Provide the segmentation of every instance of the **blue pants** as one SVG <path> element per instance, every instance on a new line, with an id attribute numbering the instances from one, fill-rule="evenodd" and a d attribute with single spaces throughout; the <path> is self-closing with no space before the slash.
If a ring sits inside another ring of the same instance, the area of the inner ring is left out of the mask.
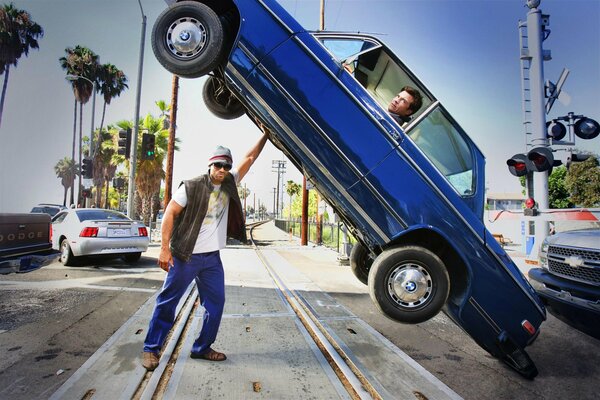
<path id="1" fill-rule="evenodd" d="M 161 291 L 157 298 L 155 308 L 144 344 L 144 351 L 158 353 L 160 350 L 167 335 L 174 323 L 176 307 L 188 286 L 195 279 L 202 305 L 205 309 L 204 319 L 201 331 L 192 348 L 192 352 L 200 354 L 208 352 L 211 345 L 215 340 L 221 321 L 225 300 L 224 273 L 219 251 L 205 253 L 193 254 L 190 261 L 186 263 L 174 257 L 174 265 L 169 269 Z"/>

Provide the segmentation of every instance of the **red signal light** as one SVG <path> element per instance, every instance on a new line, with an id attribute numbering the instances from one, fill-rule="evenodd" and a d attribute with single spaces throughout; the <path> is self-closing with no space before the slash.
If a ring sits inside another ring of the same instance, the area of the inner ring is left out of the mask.
<path id="1" fill-rule="evenodd" d="M 526 198 L 525 204 L 526 208 L 530 209 L 534 208 L 535 204 L 535 200 L 532 198 L 528 198 L 527 200 Z"/>

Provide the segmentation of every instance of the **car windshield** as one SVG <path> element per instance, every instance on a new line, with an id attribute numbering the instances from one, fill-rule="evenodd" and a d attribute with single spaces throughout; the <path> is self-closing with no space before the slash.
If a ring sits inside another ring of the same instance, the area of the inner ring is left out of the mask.
<path id="1" fill-rule="evenodd" d="M 81 222 L 91 220 L 129 220 L 129 218 L 123 214 L 115 211 L 107 210 L 77 210 L 76 214 L 78 218 Z"/>

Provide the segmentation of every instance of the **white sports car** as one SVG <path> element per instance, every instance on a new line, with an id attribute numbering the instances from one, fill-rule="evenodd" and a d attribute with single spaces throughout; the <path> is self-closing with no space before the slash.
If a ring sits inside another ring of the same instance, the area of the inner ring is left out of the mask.
<path id="1" fill-rule="evenodd" d="M 148 228 L 141 222 L 132 220 L 120 212 L 104 209 L 92 208 L 64 209 L 52 219 L 52 245 L 54 249 L 60 250 L 60 261 L 65 265 L 72 265 L 77 257 L 93 255 L 99 255 L 122 256 L 126 262 L 135 262 L 139 260 L 142 252 L 147 250 L 149 243 Z"/>

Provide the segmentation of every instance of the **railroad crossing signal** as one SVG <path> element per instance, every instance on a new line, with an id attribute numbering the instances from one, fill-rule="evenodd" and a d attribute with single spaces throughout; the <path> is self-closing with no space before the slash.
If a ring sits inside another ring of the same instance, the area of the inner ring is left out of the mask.
<path id="1" fill-rule="evenodd" d="M 142 140 L 142 147 L 141 160 L 153 160 L 155 155 L 155 135 L 148 133 L 143 133 Z"/>
<path id="2" fill-rule="evenodd" d="M 119 130 L 118 150 L 118 154 L 124 156 L 127 160 L 130 156 L 131 142 L 131 128 L 125 130 L 123 129 Z"/>

